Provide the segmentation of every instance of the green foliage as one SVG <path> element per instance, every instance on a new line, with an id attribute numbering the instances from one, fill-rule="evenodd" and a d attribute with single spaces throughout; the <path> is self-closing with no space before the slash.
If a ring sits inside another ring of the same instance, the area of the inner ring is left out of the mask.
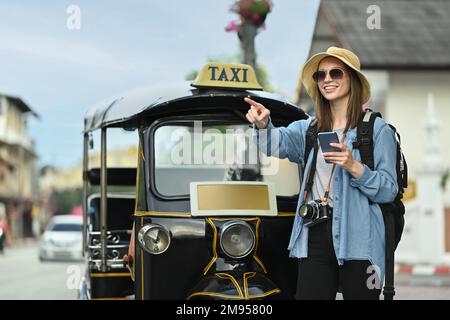
<path id="1" fill-rule="evenodd" d="M 82 204 L 82 188 L 74 188 L 72 189 L 68 189 L 60 191 L 54 191 L 51 196 L 51 203 L 55 214 L 70 214 L 72 209 Z"/>
<path id="2" fill-rule="evenodd" d="M 275 90 L 271 85 L 269 81 L 269 73 L 266 67 L 263 66 L 259 64 L 257 64 L 256 70 L 256 74 L 258 81 L 261 85 L 263 87 L 264 91 L 273 92 L 275 92 Z"/>
<path id="3" fill-rule="evenodd" d="M 194 71 L 196 70 L 192 71 L 185 76 L 185 80 L 187 81 L 191 81 L 195 80 L 196 76 L 197 78 L 198 72 L 199 71 Z"/>
<path id="4" fill-rule="evenodd" d="M 72 188 L 59 191 L 53 191 L 50 201 L 53 212 L 58 215 L 63 214 L 70 214 L 73 208 L 80 206 L 82 203 L 82 188 Z M 135 186 L 108 186 L 108 192 L 115 193 L 135 193 Z M 90 188 L 90 193 L 100 193 L 100 186 L 94 186 Z"/>

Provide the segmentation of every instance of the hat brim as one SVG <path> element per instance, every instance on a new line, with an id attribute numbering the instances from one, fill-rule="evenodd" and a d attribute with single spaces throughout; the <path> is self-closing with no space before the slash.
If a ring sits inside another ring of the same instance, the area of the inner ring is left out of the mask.
<path id="1" fill-rule="evenodd" d="M 319 63 L 323 59 L 327 57 L 333 57 L 341 61 L 356 72 L 361 82 L 361 96 L 363 105 L 369 100 L 370 96 L 370 86 L 369 82 L 366 77 L 359 69 L 352 65 L 349 61 L 344 58 L 340 56 L 329 53 L 322 52 L 314 55 L 305 63 L 302 69 L 301 74 L 301 80 L 308 94 L 314 102 L 316 100 L 316 96 L 319 92 L 317 84 L 313 79 L 313 74 L 317 71 Z"/>

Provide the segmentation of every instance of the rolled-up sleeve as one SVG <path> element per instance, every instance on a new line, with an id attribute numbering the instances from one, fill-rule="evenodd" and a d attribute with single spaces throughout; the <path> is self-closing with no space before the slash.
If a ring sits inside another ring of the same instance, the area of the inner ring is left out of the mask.
<path id="1" fill-rule="evenodd" d="M 393 130 L 385 122 L 374 138 L 374 163 L 375 167 L 373 171 L 366 165 L 364 165 L 364 170 L 361 177 L 351 179 L 351 185 L 357 188 L 374 203 L 388 203 L 393 201 L 398 191 L 396 168 L 396 163 L 397 149 L 396 142 Z"/>
<path id="2" fill-rule="evenodd" d="M 305 120 L 294 121 L 287 127 L 274 127 L 270 118 L 266 129 L 258 129 L 254 124 L 254 133 L 253 135 L 260 150 L 262 152 L 268 156 L 273 156 L 282 159 L 287 157 L 292 162 L 303 164 L 303 156 L 305 145 L 305 131 L 308 125 Z"/>

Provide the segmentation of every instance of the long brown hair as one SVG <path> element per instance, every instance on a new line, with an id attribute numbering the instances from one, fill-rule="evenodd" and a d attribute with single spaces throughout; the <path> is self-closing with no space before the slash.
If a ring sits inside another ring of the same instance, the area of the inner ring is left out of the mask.
<path id="1" fill-rule="evenodd" d="M 363 111 L 362 108 L 361 82 L 356 72 L 352 69 L 346 66 L 345 67 L 350 79 L 350 90 L 347 111 L 347 123 L 344 132 L 356 127 Z M 316 87 L 317 92 L 315 104 L 315 113 L 319 131 L 332 131 L 333 127 L 331 110 L 329 101 L 323 97 L 318 87 Z"/>

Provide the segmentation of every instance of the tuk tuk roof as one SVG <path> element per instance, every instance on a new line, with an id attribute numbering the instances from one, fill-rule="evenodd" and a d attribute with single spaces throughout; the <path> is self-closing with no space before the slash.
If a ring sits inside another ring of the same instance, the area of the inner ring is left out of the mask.
<path id="1" fill-rule="evenodd" d="M 271 109 L 275 109 L 281 113 L 294 114 L 294 118 L 300 119 L 309 117 L 299 107 L 293 104 L 283 97 L 277 94 L 256 90 L 235 90 L 216 88 L 212 88 L 200 89 L 190 86 L 190 82 L 173 83 L 166 85 L 161 84 L 156 86 L 146 87 L 130 91 L 113 98 L 106 99 L 94 105 L 86 112 L 84 120 L 84 131 L 88 132 L 107 127 L 114 127 L 133 128 L 137 127 L 138 119 L 151 113 L 164 114 L 173 113 L 182 110 L 189 110 L 191 111 L 206 105 L 211 106 L 210 101 L 214 98 L 216 103 L 219 96 L 228 102 L 232 99 L 234 103 L 241 103 L 243 108 L 248 108 L 248 105 L 243 101 L 243 97 L 248 96 L 252 98 L 256 98 L 259 102 L 263 103 Z M 176 105 L 176 109 L 172 108 Z"/>

